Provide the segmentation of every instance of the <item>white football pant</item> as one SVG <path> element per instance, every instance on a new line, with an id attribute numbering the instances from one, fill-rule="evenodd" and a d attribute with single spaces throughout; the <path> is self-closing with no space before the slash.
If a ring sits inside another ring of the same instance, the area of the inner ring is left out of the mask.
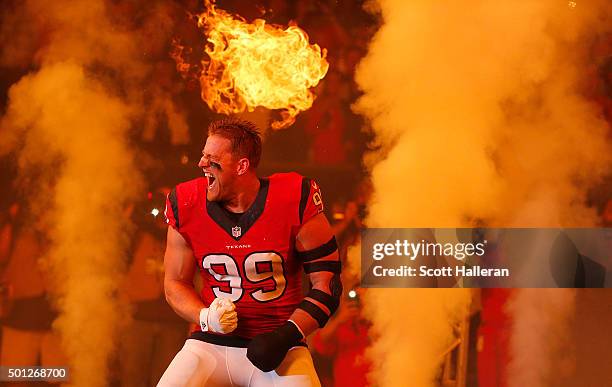
<path id="1" fill-rule="evenodd" d="M 255 367 L 246 356 L 247 349 L 217 345 L 193 339 L 188 339 L 183 347 L 174 358 L 161 378 L 157 387 L 196 387 L 209 386 L 213 387 L 228 386 L 253 387 L 273 387 L 278 386 L 303 387 L 320 386 L 310 353 L 306 347 L 297 346 L 290 350 L 281 364 L 277 369 L 269 372 L 264 372 Z"/>

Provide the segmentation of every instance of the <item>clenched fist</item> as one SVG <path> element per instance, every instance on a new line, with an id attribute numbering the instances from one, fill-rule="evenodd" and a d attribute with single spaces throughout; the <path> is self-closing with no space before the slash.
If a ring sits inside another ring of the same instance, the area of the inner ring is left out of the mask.
<path id="1" fill-rule="evenodd" d="M 201 330 L 205 332 L 210 332 L 226 334 L 231 332 L 236 329 L 238 320 L 234 304 L 231 300 L 223 298 L 215 298 L 208 308 L 203 308 L 200 312 L 200 322 Z"/>

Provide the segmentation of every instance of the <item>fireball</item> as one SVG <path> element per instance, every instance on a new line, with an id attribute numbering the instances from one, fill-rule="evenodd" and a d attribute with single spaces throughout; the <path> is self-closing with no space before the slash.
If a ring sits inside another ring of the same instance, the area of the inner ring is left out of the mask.
<path id="1" fill-rule="evenodd" d="M 252 23 L 248 23 L 242 18 L 215 7 L 214 0 L 206 1 L 206 12 L 198 16 L 198 24 L 205 32 L 207 43 L 204 50 L 208 57 L 202 64 L 202 69 L 199 78 L 202 98 L 212 110 L 224 114 L 231 114 L 254 110 L 257 106 L 273 110 L 280 110 L 281 119 L 272 123 L 274 130 L 290 126 L 300 112 L 309 109 L 312 105 L 315 97 L 311 90 L 326 75 L 329 65 L 326 59 L 326 50 L 321 48 L 316 44 L 310 44 L 308 35 L 296 25 L 285 27 L 268 24 L 262 19 L 257 19 Z M 181 61 L 177 61 L 177 66 L 180 70 L 186 65 Z"/>

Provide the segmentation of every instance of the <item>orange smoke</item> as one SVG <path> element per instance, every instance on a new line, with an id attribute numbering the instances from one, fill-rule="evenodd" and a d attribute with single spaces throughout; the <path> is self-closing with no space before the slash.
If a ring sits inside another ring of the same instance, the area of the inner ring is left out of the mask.
<path id="1" fill-rule="evenodd" d="M 61 0 L 49 2 L 30 1 L 14 2 L 10 13 L 2 6 L 0 36 L 4 44 L 0 48 L 0 65 L 28 73 L 11 86 L 5 110 L 0 116 L 0 156 L 11 155 L 19 167 L 18 183 L 27 207 L 32 208 L 33 218 L 50 240 L 47 253 L 41 260 L 50 280 L 49 293 L 60 314 L 52 326 L 61 336 L 61 346 L 70 368 L 70 386 L 107 387 L 113 375 L 110 367 L 129 313 L 126 301 L 118 296 L 125 270 L 131 229 L 129 220 L 122 215 L 126 206 L 137 198 L 143 179 L 131 140 L 135 134 L 151 139 L 155 138 L 155 131 L 168 125 L 173 143 L 187 142 L 188 128 L 180 106 L 175 103 L 171 79 L 174 70 L 158 58 L 165 57 L 165 43 L 172 27 L 173 6 L 160 3 L 152 7 L 139 7 L 143 2 L 113 2 L 102 0 L 83 2 Z"/>
<path id="2" fill-rule="evenodd" d="M 470 227 L 480 222 L 488 226 L 507 227 L 595 226 L 599 220 L 586 199 L 590 188 L 600 183 L 611 165 L 609 126 L 593 103 L 585 98 L 581 90 L 586 64 L 592 61 L 586 49 L 601 31 L 609 30 L 609 23 L 605 23 L 610 1 L 583 2 L 573 7 L 559 1 L 509 2 L 478 0 L 459 2 L 380 0 L 369 5 L 379 8 L 382 23 L 357 71 L 355 80 L 364 93 L 354 107 L 369 120 L 375 141 L 365 161 L 372 174 L 374 190 L 366 222 L 369 227 Z M 364 304 L 375 333 L 384 337 L 372 343 L 370 355 L 376 364 L 371 377 L 380 386 L 398 385 L 398 381 L 408 381 L 411 386 L 437 386 L 441 347 L 452 341 L 452 326 L 470 296 L 463 290 L 369 289 Z M 545 292 L 521 290 L 510 311 L 513 317 L 511 380 L 505 381 L 512 386 L 540 386 L 559 371 L 559 337 L 568 336 L 566 328 L 573 309 L 573 294 L 561 289 Z M 539 300 L 545 300 L 551 307 L 543 308 Z"/>
<path id="3" fill-rule="evenodd" d="M 259 106 L 269 109 L 280 109 L 281 120 L 272 123 L 273 128 L 278 129 L 290 126 L 300 112 L 311 108 L 315 96 L 309 89 L 315 86 L 326 75 L 329 65 L 325 58 L 327 52 L 316 44 L 311 45 L 305 32 L 295 24 L 285 28 L 268 24 L 260 18 L 250 24 L 241 18 L 233 16 L 223 10 L 216 8 L 213 1 L 206 1 L 206 11 L 198 17 L 198 24 L 205 32 L 208 44 L 204 50 L 210 59 L 203 63 L 202 70 L 199 76 L 202 98 L 212 110 L 225 114 L 241 113 L 247 110 L 251 112 Z M 191 67 L 184 62 L 179 54 L 174 56 L 177 61 L 177 69 L 184 74 Z"/>

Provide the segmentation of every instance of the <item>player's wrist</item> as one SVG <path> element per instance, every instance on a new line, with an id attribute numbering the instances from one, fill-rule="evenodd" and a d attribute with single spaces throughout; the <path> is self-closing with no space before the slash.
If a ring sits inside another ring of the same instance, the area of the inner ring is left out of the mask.
<path id="1" fill-rule="evenodd" d="M 288 344 L 296 344 L 300 342 L 300 341 L 306 337 L 298 325 L 292 320 L 288 320 L 287 322 L 277 329 L 277 332 L 282 339 L 282 341 Z"/>
<path id="2" fill-rule="evenodd" d="M 201 330 L 201 331 L 205 332 L 209 332 L 210 330 L 209 324 L 208 322 L 209 308 L 204 307 L 200 310 L 199 317 L 199 322 Z"/>

